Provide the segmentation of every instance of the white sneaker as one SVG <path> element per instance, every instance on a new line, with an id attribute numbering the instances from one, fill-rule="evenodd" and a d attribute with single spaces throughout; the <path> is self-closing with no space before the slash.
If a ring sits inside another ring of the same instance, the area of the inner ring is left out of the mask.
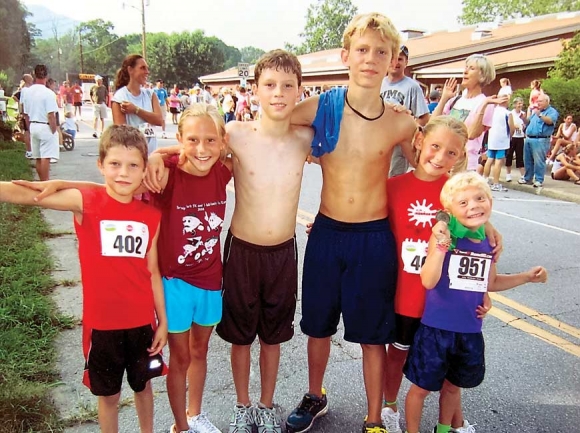
<path id="1" fill-rule="evenodd" d="M 450 429 L 450 433 L 474 433 L 476 432 L 474 427 L 476 424 L 471 425 L 465 418 L 464 422 L 462 427 L 456 429 L 452 428 Z"/>
<path id="2" fill-rule="evenodd" d="M 31 159 L 33 158 L 32 153 L 33 152 L 27 151 L 25 152 L 25 156 L 27 159 Z"/>
<path id="3" fill-rule="evenodd" d="M 400 426 L 400 412 L 395 412 L 389 407 L 384 407 L 381 411 L 381 418 L 384 425 L 389 433 L 402 433 Z"/>
<path id="4" fill-rule="evenodd" d="M 511 182 L 512 180 L 512 178 L 511 173 L 507 173 L 509 174 L 505 174 L 507 175 L 505 176 L 506 182 Z"/>
<path id="5" fill-rule="evenodd" d="M 280 416 L 277 412 L 276 408 L 261 407 L 261 405 L 255 408 L 254 417 L 257 428 L 258 433 L 282 433 Z"/>
<path id="6" fill-rule="evenodd" d="M 552 160 L 548 158 L 546 161 L 546 165 L 548 166 L 552 166 L 554 164 L 554 160 L 553 162 Z"/>
<path id="7" fill-rule="evenodd" d="M 162 139 L 166 139 L 167 137 L 165 132 L 163 132 L 161 137 Z"/>
<path id="8" fill-rule="evenodd" d="M 533 187 L 536 188 L 542 188 L 543 186 L 543 184 L 537 181 L 534 181 L 533 183 Z"/>
<path id="9" fill-rule="evenodd" d="M 206 413 L 202 412 L 202 413 L 196 416 L 192 417 L 187 417 L 188 424 L 191 431 L 198 433 L 222 433 L 218 428 L 214 426 L 208 418 Z"/>
<path id="10" fill-rule="evenodd" d="M 491 190 L 497 192 L 506 192 L 508 191 L 507 188 L 503 187 L 504 186 L 498 183 L 499 184 L 494 184 L 491 186 Z"/>
<path id="11" fill-rule="evenodd" d="M 526 179 L 523 176 L 518 179 L 518 184 L 526 184 L 528 183 Z"/>
<path id="12" fill-rule="evenodd" d="M 58 161 L 59 160 L 55 158 L 51 158 L 50 161 L 51 164 L 57 163 Z"/>

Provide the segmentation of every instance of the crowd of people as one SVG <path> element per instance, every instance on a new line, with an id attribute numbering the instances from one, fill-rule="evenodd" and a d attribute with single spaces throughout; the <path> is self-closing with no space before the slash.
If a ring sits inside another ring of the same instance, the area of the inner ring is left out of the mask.
<path id="1" fill-rule="evenodd" d="M 174 421 L 170 432 L 219 433 L 201 408 L 212 329 L 231 346 L 231 365 L 236 396 L 229 424 L 229 433 L 281 433 L 283 422 L 274 404 L 281 344 L 293 338 L 298 285 L 296 219 L 304 162 L 319 163 L 323 177 L 320 210 L 309 230 L 301 287 L 301 331 L 308 336 L 308 391 L 285 421 L 287 432 L 307 432 L 329 409 L 327 392 L 323 385 L 332 337 L 343 319 L 345 340 L 361 345 L 367 407 L 361 431 L 368 433 L 402 433 L 398 396 L 403 375 L 413 383 L 404 403 L 406 432 L 418 433 L 425 399 L 430 392 L 440 391 L 437 433 L 473 433 L 476 429 L 464 418 L 460 390 L 480 385 L 485 371 L 482 321 L 492 304 L 487 292 L 507 290 L 526 283 L 546 281 L 547 271 L 539 266 L 522 273 L 499 275 L 495 259 L 502 249 L 501 236 L 490 223 L 493 190 L 499 191 L 499 171 L 506 158 L 523 172 L 518 182 L 542 185 L 549 144 L 558 116 L 539 84 L 526 113 L 520 98 L 509 112 L 510 83 L 503 80 L 499 95 L 486 96 L 482 90 L 496 78 L 493 63 L 484 55 L 468 56 L 461 82 L 451 78 L 426 101 L 419 86 L 403 74 L 410 54 L 390 20 L 379 13 L 356 15 L 344 33 L 342 59 L 349 68 L 349 87 L 337 87 L 309 97 L 301 92 L 302 70 L 297 57 L 280 49 L 268 52 L 255 64 L 253 91 L 242 87 L 214 92 L 209 86 L 166 90 L 162 79 L 149 87 L 147 62 L 139 55 L 127 55 L 117 75 L 112 103 L 113 125 L 100 133 L 98 165 L 105 184 L 54 181 L 46 183 L 1 183 L 0 200 L 74 212 L 84 292 L 83 344 L 86 366 L 84 382 L 98 398 L 99 421 L 102 432 L 118 432 L 117 410 L 124 371 L 134 392 L 141 432 L 153 432 L 153 397 L 150 378 L 167 374 L 167 389 Z M 33 156 L 41 159 L 53 155 L 57 100 L 46 88 L 47 68 L 37 66 L 34 83 L 22 99 L 30 130 Z M 556 168 L 553 177 L 577 179 L 573 122 L 567 118 L 548 157 Z M 164 129 L 168 109 L 178 127 L 178 146 L 158 150 L 154 125 Z M 260 397 L 252 400 L 249 390 L 252 343 L 258 338 L 260 347 Z M 226 186 L 233 176 L 236 189 L 234 211 L 222 252 L 220 237 L 226 209 Z M 99 77 L 91 92 L 95 125 L 107 115 Z M 67 119 L 73 119 L 74 91 L 63 93 Z M 167 370 L 160 351 L 168 341 L 171 356 Z M 136 194 L 148 194 L 147 201 L 135 200 Z M 41 163 L 40 180 L 49 179 Z"/>

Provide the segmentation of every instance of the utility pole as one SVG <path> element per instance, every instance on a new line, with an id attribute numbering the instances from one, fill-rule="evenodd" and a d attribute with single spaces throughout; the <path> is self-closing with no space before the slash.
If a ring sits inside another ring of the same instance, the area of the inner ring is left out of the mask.
<path id="1" fill-rule="evenodd" d="M 80 58 L 80 73 L 83 73 L 84 66 L 83 61 L 83 52 L 82 43 L 81 26 L 79 26 L 79 40 Z"/>
<path id="2" fill-rule="evenodd" d="M 146 58 L 146 34 L 145 13 L 145 0 L 141 0 L 141 5 L 142 25 L 142 55 L 145 60 Z"/>

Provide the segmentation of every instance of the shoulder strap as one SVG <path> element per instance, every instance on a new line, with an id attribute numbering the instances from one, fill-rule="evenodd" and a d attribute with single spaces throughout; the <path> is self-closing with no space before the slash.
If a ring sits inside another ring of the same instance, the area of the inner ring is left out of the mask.
<path id="1" fill-rule="evenodd" d="M 462 96 L 462 93 L 461 93 L 455 97 L 451 103 L 449 107 L 449 110 L 451 110 L 457 102 Z"/>

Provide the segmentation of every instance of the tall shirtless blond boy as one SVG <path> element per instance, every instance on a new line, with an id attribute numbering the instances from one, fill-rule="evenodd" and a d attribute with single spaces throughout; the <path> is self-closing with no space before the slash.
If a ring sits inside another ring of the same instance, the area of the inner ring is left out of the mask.
<path id="1" fill-rule="evenodd" d="M 254 424 L 258 426 L 258 431 L 281 432 L 279 416 L 272 406 L 280 358 L 280 344 L 292 338 L 297 291 L 297 253 L 295 235 L 297 209 L 304 165 L 309 153 L 313 134 L 311 128 L 291 125 L 290 118 L 301 91 L 301 67 L 297 57 L 282 50 L 274 50 L 264 55 L 255 66 L 254 94 L 259 98 L 262 113 L 258 122 L 231 122 L 227 124 L 228 142 L 232 156 L 235 185 L 235 206 L 229 232 L 224 246 L 223 291 L 223 317 L 216 330 L 222 338 L 232 344 L 231 363 L 237 401 L 229 428 L 230 432 L 251 432 Z M 250 346 L 258 335 L 260 344 L 261 393 L 259 402 L 253 407 L 249 394 L 250 359 Z"/>
<path id="2" fill-rule="evenodd" d="M 308 337 L 309 391 L 286 421 L 288 431 L 297 433 L 309 430 L 315 419 L 328 411 L 326 394 L 323 388 L 323 378 L 329 357 L 331 336 L 335 333 L 342 312 L 346 340 L 362 344 L 363 371 L 368 407 L 368 413 L 362 432 L 387 433 L 381 423 L 381 398 L 386 344 L 394 339 L 394 298 L 397 264 L 395 244 L 387 218 L 387 194 L 385 186 L 393 147 L 400 142 L 406 157 L 411 154 L 413 136 L 417 126 L 410 115 L 395 112 L 380 99 L 381 84 L 394 57 L 398 55 L 400 43 L 398 32 L 388 18 L 376 13 L 355 16 L 343 35 L 342 63 L 349 68 L 349 80 L 342 117 L 336 147 L 320 157 L 323 179 L 320 209 L 312 227 L 305 253 L 302 292 L 302 312 L 301 329 Z M 318 102 L 324 95 L 304 101 L 297 106 L 292 116 L 292 123 L 311 125 L 324 104 Z"/>

